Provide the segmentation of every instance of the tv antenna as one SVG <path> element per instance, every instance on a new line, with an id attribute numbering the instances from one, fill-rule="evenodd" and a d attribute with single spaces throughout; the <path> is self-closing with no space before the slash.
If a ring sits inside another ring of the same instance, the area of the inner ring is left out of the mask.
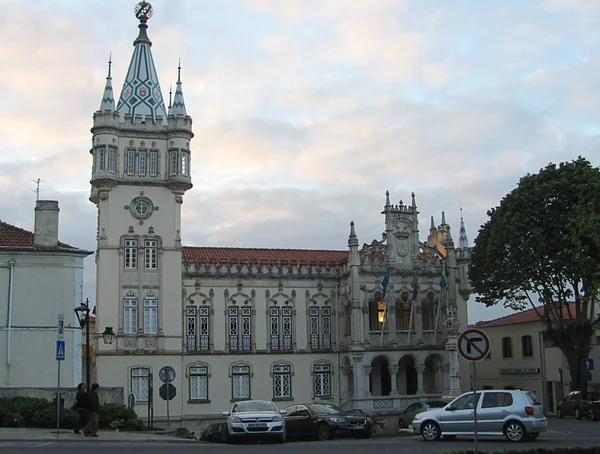
<path id="1" fill-rule="evenodd" d="M 37 189 L 33 190 L 36 194 L 36 201 L 39 201 L 40 191 L 40 184 L 47 181 L 43 180 L 42 180 L 38 178 L 37 180 L 30 180 L 35 183 L 36 183 L 36 188 Z"/>

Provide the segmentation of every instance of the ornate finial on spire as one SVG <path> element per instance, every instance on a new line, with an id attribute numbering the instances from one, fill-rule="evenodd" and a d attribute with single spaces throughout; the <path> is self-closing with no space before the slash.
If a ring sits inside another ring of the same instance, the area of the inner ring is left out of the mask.
<path id="1" fill-rule="evenodd" d="M 435 232 L 436 229 L 435 224 L 434 217 L 432 216 L 431 215 L 430 232 Z"/>
<path id="2" fill-rule="evenodd" d="M 179 59 L 178 70 L 178 79 L 177 79 L 175 95 L 173 101 L 172 109 L 170 113 L 171 114 L 176 116 L 180 115 L 187 116 L 187 114 L 183 95 L 181 77 L 181 59 Z"/>
<path id="3" fill-rule="evenodd" d="M 414 209 L 416 209 L 416 204 L 415 195 L 413 191 L 411 194 L 412 201 L 411 206 Z"/>
<path id="4" fill-rule="evenodd" d="M 445 213 L 443 210 L 442 212 L 441 224 L 442 226 L 446 225 Z"/>
<path id="5" fill-rule="evenodd" d="M 461 215 L 460 222 L 459 241 L 459 245 L 461 249 L 465 249 L 469 247 L 469 244 L 465 226 L 463 218 L 462 207 L 460 209 Z"/>
<path id="6" fill-rule="evenodd" d="M 178 78 L 177 82 L 178 84 L 181 83 L 181 58 L 179 58 L 178 71 Z"/>
<path id="7" fill-rule="evenodd" d="M 135 10 L 135 16 L 139 19 L 140 23 L 138 27 L 140 31 L 138 37 L 134 42 L 134 46 L 140 43 L 145 43 L 149 45 L 153 45 L 152 44 L 147 35 L 146 31 L 148 27 L 146 22 L 151 18 L 153 14 L 153 10 L 151 4 L 145 1 L 142 1 L 136 5 Z"/>
<path id="8" fill-rule="evenodd" d="M 108 68 L 108 72 L 104 91 L 103 96 L 101 102 L 100 111 L 114 111 L 115 107 L 114 97 L 113 93 L 112 84 L 111 70 L 112 60 L 112 51 L 109 55 Z"/>
<path id="9" fill-rule="evenodd" d="M 350 233 L 348 243 L 349 248 L 355 247 L 358 248 L 359 243 L 356 234 L 355 229 L 355 225 L 353 221 L 351 221 L 350 226 Z"/>
<path id="10" fill-rule="evenodd" d="M 386 205 L 384 206 L 389 207 L 390 205 L 390 195 L 388 190 L 386 190 Z"/>
<path id="11" fill-rule="evenodd" d="M 172 107 L 172 87 L 170 84 L 169 95 L 169 103 L 168 108 L 171 109 Z"/>

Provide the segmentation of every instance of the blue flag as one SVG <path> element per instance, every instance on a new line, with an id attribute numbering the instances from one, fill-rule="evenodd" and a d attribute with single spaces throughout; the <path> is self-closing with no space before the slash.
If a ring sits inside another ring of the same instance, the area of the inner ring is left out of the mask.
<path id="1" fill-rule="evenodd" d="M 386 273 L 383 279 L 381 284 L 383 288 L 382 297 L 382 301 L 385 301 L 386 299 L 387 288 L 388 286 L 391 270 L 391 266 L 388 266 Z"/>

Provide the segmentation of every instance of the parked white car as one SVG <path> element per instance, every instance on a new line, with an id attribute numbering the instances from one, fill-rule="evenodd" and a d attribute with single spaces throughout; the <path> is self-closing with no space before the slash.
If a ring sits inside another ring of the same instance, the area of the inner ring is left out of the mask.
<path id="1" fill-rule="evenodd" d="M 279 410 L 272 402 L 257 400 L 249 400 L 234 403 L 230 412 L 226 411 L 222 414 L 228 417 L 225 436 L 228 442 L 241 439 L 260 438 L 271 438 L 283 444 L 286 440 L 286 434 L 285 421 L 282 415 L 285 414 L 285 410 Z"/>
<path id="2" fill-rule="evenodd" d="M 547 430 L 547 420 L 544 414 L 542 404 L 534 393 L 528 391 L 512 390 L 485 390 L 476 392 L 475 404 L 473 392 L 465 393 L 444 407 L 423 412 L 416 415 L 412 422 L 413 432 L 421 435 L 427 441 L 437 440 L 442 436 L 446 439 L 452 439 L 460 435 L 472 436 L 474 432 L 474 411 L 477 407 L 477 431 L 480 436 L 504 436 L 509 440 L 515 442 L 527 439 L 534 439 Z"/>

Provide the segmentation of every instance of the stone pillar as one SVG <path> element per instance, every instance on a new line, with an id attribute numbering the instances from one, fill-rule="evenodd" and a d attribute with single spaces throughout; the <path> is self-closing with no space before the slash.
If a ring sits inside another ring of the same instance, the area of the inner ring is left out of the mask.
<path id="1" fill-rule="evenodd" d="M 362 354 L 354 354 L 353 352 L 352 357 L 354 363 L 354 367 L 352 369 L 353 376 L 354 378 L 353 382 L 354 388 L 352 392 L 354 399 L 362 395 L 360 391 L 362 387 L 363 379 L 363 373 L 361 373 L 361 364 L 363 356 Z"/>
<path id="2" fill-rule="evenodd" d="M 423 365 L 416 365 L 415 369 L 417 373 L 417 378 L 418 384 L 417 395 L 422 395 L 425 393 L 424 390 L 423 385 L 425 366 Z"/>
<path id="3" fill-rule="evenodd" d="M 362 318 L 362 323 L 365 340 L 365 345 L 369 345 L 370 347 L 370 336 L 369 331 L 370 333 L 369 318 L 369 307 L 368 305 L 364 306 L 363 304 L 361 312 Z"/>
<path id="4" fill-rule="evenodd" d="M 416 330 L 415 340 L 417 345 L 423 345 L 423 330 L 422 301 L 417 301 L 415 307 L 415 332 Z"/>
<path id="5" fill-rule="evenodd" d="M 372 366 L 364 366 L 364 373 L 363 375 L 365 378 L 366 383 L 364 395 L 366 397 L 371 397 L 372 395 L 370 391 L 370 375 L 372 370 Z"/>
<path id="6" fill-rule="evenodd" d="M 393 301 L 388 303 L 388 312 L 389 316 L 388 321 L 388 328 L 389 344 L 390 348 L 395 349 L 398 345 L 396 331 L 397 331 L 396 310 L 396 303 Z"/>
<path id="7" fill-rule="evenodd" d="M 397 366 L 390 366 L 389 368 L 391 383 L 391 391 L 390 396 L 399 396 L 398 383 L 398 377 L 397 377 L 399 369 L 399 366 L 395 365 Z"/>

